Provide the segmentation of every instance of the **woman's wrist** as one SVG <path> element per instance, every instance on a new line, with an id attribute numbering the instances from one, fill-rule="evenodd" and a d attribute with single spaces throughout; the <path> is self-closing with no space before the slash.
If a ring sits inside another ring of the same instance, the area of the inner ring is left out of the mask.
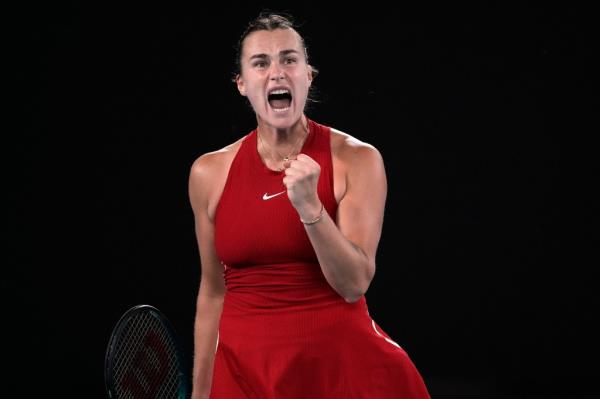
<path id="1" fill-rule="evenodd" d="M 324 209 L 324 205 L 321 203 L 320 209 L 318 213 L 314 216 L 310 218 L 306 218 L 300 217 L 300 221 L 304 224 L 306 225 L 310 225 L 314 224 L 318 222 L 322 219 L 323 216 L 325 211 Z"/>

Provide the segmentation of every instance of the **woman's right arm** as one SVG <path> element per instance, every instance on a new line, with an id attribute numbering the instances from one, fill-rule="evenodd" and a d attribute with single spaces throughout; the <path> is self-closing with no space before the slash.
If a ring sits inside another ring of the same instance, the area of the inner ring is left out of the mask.
<path id="1" fill-rule="evenodd" d="M 216 176 L 212 173 L 214 168 L 214 162 L 210 162 L 210 157 L 203 156 L 198 159 L 191 168 L 189 180 L 189 196 L 194 215 L 196 236 L 200 253 L 201 269 L 201 279 L 197 299 L 194 334 L 194 348 L 192 394 L 192 399 L 208 399 L 210 395 L 219 324 L 222 310 L 225 291 L 223 275 L 223 267 L 218 258 L 214 244 L 214 227 L 213 218 L 214 208 L 213 199 L 209 196 L 214 193 Z"/>

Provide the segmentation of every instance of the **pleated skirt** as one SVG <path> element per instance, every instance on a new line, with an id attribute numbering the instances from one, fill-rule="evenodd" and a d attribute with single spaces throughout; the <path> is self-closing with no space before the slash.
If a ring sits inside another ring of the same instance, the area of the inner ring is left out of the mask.
<path id="1" fill-rule="evenodd" d="M 405 351 L 370 317 L 365 297 L 354 303 L 348 303 L 329 286 L 317 264 L 293 264 L 256 266 L 240 269 L 226 268 L 224 273 L 227 289 L 218 334 L 211 393 L 211 399 L 428 399 L 429 395 L 421 375 Z"/>

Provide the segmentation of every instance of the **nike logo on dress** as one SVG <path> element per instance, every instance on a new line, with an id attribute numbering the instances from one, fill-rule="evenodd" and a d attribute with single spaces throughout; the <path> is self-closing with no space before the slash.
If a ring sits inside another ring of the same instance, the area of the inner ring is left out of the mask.
<path id="1" fill-rule="evenodd" d="M 267 193 L 264 194 L 262 198 L 263 200 L 267 200 L 282 194 L 286 192 L 286 190 L 285 190 L 278 193 L 272 195 L 268 195 Z"/>

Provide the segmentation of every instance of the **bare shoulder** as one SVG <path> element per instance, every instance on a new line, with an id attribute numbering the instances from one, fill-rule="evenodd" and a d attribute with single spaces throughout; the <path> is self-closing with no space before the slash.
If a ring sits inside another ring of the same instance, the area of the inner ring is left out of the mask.
<path id="1" fill-rule="evenodd" d="M 203 154 L 194 161 L 191 167 L 189 177 L 189 194 L 192 205 L 194 209 L 201 207 L 205 209 L 211 219 L 214 214 L 215 209 L 224 187 L 231 164 L 240 147 L 244 137 L 221 149 Z"/>
<path id="2" fill-rule="evenodd" d="M 228 169 L 244 138 L 240 138 L 239 140 L 218 150 L 205 153 L 198 157 L 192 164 L 190 174 L 190 179 L 198 179 L 205 181 L 217 176 L 219 171 L 226 167 Z"/>
<path id="3" fill-rule="evenodd" d="M 373 145 L 360 140 L 349 134 L 333 128 L 331 128 L 331 139 L 332 153 L 335 160 L 342 163 L 347 166 L 354 165 L 363 165 L 366 163 L 382 163 L 382 158 L 378 149 Z"/>
<path id="4" fill-rule="evenodd" d="M 331 128 L 331 144 L 334 180 L 334 191 L 337 202 L 341 203 L 343 199 L 347 198 L 349 191 L 356 192 L 372 193 L 380 188 L 387 187 L 384 164 L 382 157 L 378 149 L 372 145 L 356 138 L 347 133 Z"/>

